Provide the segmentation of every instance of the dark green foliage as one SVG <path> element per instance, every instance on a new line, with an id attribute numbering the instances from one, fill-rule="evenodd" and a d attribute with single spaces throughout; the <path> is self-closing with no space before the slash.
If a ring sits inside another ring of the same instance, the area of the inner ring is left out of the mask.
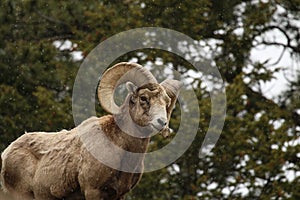
<path id="1" fill-rule="evenodd" d="M 289 66 L 271 67 L 268 58 L 263 62 L 251 62 L 250 57 L 251 50 L 259 45 L 275 46 L 290 52 L 294 59 L 300 59 L 300 30 L 292 20 L 300 20 L 299 0 L 274 0 L 264 1 L 244 0 L 152 1 L 127 0 L 121 1 L 39 1 L 35 0 L 17 1 L 2 0 L 0 4 L 0 147 L 2 151 L 8 144 L 26 131 L 54 131 L 73 128 L 71 101 L 73 85 L 80 62 L 72 58 L 72 52 L 83 51 L 83 58 L 99 43 L 117 33 L 134 28 L 150 26 L 156 26 L 173 29 L 181 32 L 195 39 L 208 42 L 207 46 L 213 53 L 213 58 L 199 57 L 202 65 L 218 67 L 226 84 L 227 104 L 226 120 L 219 140 L 212 152 L 203 158 L 199 158 L 199 150 L 208 128 L 211 116 L 221 113 L 211 113 L 211 99 L 201 77 L 193 78 L 193 89 L 199 100 L 200 119 L 191 119 L 199 122 L 199 130 L 190 148 L 172 165 L 158 171 L 145 174 L 136 188 L 128 195 L 127 199 L 299 199 L 300 178 L 288 179 L 285 170 L 300 172 L 300 145 L 294 141 L 300 138 L 299 93 L 300 78 L 291 82 L 289 89 L 281 95 L 278 101 L 266 98 L 259 89 L 260 83 L 272 80 L 274 73 Z M 159 61 L 180 72 L 180 76 L 188 78 L 188 70 L 196 71 L 188 61 L 192 63 L 198 58 L 188 51 L 186 60 L 168 52 L 152 49 L 141 49 L 122 56 L 116 62 L 129 60 L 134 57 L 142 64 L 149 63 L 153 65 Z M 149 150 L 159 149 L 170 142 L 175 134 L 174 132 L 168 140 L 158 136 L 153 137 Z M 270 31 L 279 31 L 285 38 L 286 42 L 267 40 L 263 36 Z M 175 109 L 170 126 L 176 131 L 179 125 L 181 112 Z M 64 43 L 68 40 L 72 42 L 72 47 L 65 49 L 55 47 L 54 42 Z M 161 72 L 162 66 L 157 65 L 152 71 L 162 81 L 166 76 Z M 97 115 L 105 114 L 96 101 Z M 247 193 L 242 193 L 241 188 L 246 188 Z M 211 76 L 210 81 L 219 84 Z M 171 46 L 172 51 L 179 47 Z M 187 98 L 188 103 L 194 99 Z M 215 44 L 208 43 L 215 40 Z"/>

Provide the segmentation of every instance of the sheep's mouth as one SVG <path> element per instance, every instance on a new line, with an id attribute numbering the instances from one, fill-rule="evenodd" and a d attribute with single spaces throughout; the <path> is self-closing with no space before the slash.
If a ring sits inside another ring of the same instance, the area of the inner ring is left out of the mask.
<path id="1" fill-rule="evenodd" d="M 163 130 L 164 128 L 165 127 L 159 128 L 152 124 L 150 124 L 150 125 L 154 131 L 157 131 L 157 133 Z"/>

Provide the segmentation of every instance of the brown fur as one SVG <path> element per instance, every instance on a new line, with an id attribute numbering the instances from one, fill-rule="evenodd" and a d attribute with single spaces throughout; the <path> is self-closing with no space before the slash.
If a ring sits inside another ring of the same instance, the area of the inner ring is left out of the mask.
<path id="1" fill-rule="evenodd" d="M 93 195 L 94 191 L 101 191 L 103 199 L 117 199 L 125 194 L 136 184 L 140 177 L 140 174 L 135 174 L 120 172 L 109 168 L 101 163 L 90 154 L 83 145 L 77 134 L 78 130 L 87 123 L 95 127 L 100 125 L 99 134 L 104 133 L 113 142 L 117 145 L 132 152 L 145 152 L 149 139 L 137 139 L 122 133 L 114 122 L 113 116 L 109 115 L 101 118 L 92 117 L 83 122 L 80 126 L 69 131 L 64 131 L 56 133 L 26 133 L 10 145 L 2 154 L 3 166 L 1 173 L 3 181 L 3 187 L 18 198 L 23 199 L 60 199 L 67 198 L 75 193 L 82 196 L 82 199 L 91 199 L 95 199 Z M 137 148 L 128 144 L 128 140 L 136 139 Z M 84 135 L 89 133 L 80 133 Z M 116 140 L 117 136 L 120 139 Z"/>
<path id="2" fill-rule="evenodd" d="M 123 132 L 116 123 L 116 119 L 121 124 L 125 125 L 134 132 L 139 132 L 139 129 L 131 128 L 129 119 L 137 120 L 139 125 L 146 125 L 152 118 L 147 111 L 147 106 L 142 104 L 146 102 L 140 100 L 140 95 L 148 95 L 150 104 L 161 104 L 166 109 L 170 100 L 163 88 L 157 84 L 139 88 L 134 94 L 129 95 L 121 108 L 123 112 L 116 116 L 108 115 L 100 118 L 92 117 L 84 121 L 77 127 L 69 131 L 66 130 L 54 133 L 36 132 L 30 133 L 26 133 L 10 144 L 1 155 L 2 161 L 1 180 L 4 191 L 11 193 L 16 199 L 36 199 L 41 200 L 45 199 L 49 200 L 60 199 L 80 199 L 85 200 L 107 199 L 112 200 L 123 199 L 125 194 L 131 190 L 141 178 L 141 173 L 131 173 L 119 171 L 111 168 L 98 161 L 90 152 L 86 147 L 96 148 L 96 151 L 110 159 L 117 165 L 122 166 L 131 164 L 142 173 L 144 156 L 142 156 L 137 160 L 126 160 L 123 155 L 110 152 L 109 146 L 105 140 L 97 144 L 94 143 L 106 137 L 110 142 L 123 149 L 130 152 L 142 153 L 146 152 L 149 141 L 149 137 L 141 138 L 134 137 Z M 135 96 L 137 103 L 133 106 L 128 106 L 132 95 Z"/>

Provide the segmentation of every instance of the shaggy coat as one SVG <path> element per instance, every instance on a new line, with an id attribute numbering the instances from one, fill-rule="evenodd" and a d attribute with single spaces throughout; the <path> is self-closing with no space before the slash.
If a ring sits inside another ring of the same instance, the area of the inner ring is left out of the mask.
<path id="1" fill-rule="evenodd" d="M 144 68 L 136 64 L 128 63 L 120 63 L 105 72 L 99 85 L 98 96 L 102 107 L 113 114 L 98 118 L 92 117 L 84 121 L 77 127 L 69 131 L 65 130 L 51 133 L 41 132 L 26 133 L 10 144 L 1 155 L 2 160 L 1 179 L 2 187 L 6 192 L 11 194 L 18 199 L 55 200 L 59 199 L 80 200 L 114 200 L 123 199 L 125 194 L 131 190 L 140 180 L 143 170 L 144 154 L 147 150 L 151 134 L 160 132 L 163 136 L 168 134 L 168 123 L 175 104 L 180 86 L 180 81 L 168 80 L 158 84 L 152 74 Z M 120 80 L 125 81 L 132 79 L 135 83 L 127 82 L 126 85 L 129 92 L 121 107 L 117 106 L 113 101 L 114 90 Z M 138 153 L 138 156 L 128 156 L 127 152 Z M 139 87 L 135 86 L 145 82 L 145 80 L 151 81 Z M 138 78 L 132 78 L 139 74 Z M 105 163 L 108 160 L 110 164 Z"/>
<path id="2" fill-rule="evenodd" d="M 112 142 L 118 146 L 129 151 L 142 153 L 146 151 L 149 138 L 136 138 L 122 132 L 115 123 L 114 119 L 112 115 L 108 115 L 100 118 L 92 117 L 86 120 L 77 127 L 69 131 L 63 131 L 55 133 L 45 133 L 39 132 L 27 133 L 23 135 L 11 144 L 2 154 L 3 168 L 1 174 L 4 180 L 4 190 L 15 190 L 22 191 L 19 198 L 33 198 L 32 190 L 34 193 L 34 199 L 41 199 L 73 199 L 92 199 L 95 192 L 102 192 L 102 199 L 116 199 L 120 198 L 132 188 L 137 183 L 142 174 L 137 174 L 122 172 L 112 169 L 104 165 L 99 161 L 85 148 L 80 137 L 91 137 L 100 134 L 104 134 Z M 122 155 L 113 159 L 122 164 Z M 6 167 L 7 166 L 17 166 L 22 162 L 22 168 Z M 134 142 L 134 146 L 130 145 L 127 141 Z M 139 168 L 142 164 L 142 160 L 137 165 Z M 91 135 L 91 130 L 93 130 L 93 135 Z M 86 193 L 82 195 L 82 190 Z"/>

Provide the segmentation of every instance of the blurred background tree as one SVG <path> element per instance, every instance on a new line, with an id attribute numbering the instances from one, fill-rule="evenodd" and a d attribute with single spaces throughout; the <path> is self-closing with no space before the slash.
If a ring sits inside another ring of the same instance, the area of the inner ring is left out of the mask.
<path id="1" fill-rule="evenodd" d="M 300 199 L 300 118 L 299 77 L 291 80 L 288 89 L 275 99 L 266 96 L 262 89 L 263 84 L 274 79 L 274 74 L 283 71 L 288 65 L 277 65 L 284 54 L 289 54 L 296 62 L 299 70 L 300 38 L 300 2 L 296 0 L 238 0 L 158 1 L 154 0 L 94 1 L 39 1 L 35 0 L 15 1 L 2 0 L 0 4 L 0 147 L 2 151 L 8 144 L 26 131 L 56 131 L 64 128 L 69 129 L 73 127 L 71 102 L 73 85 L 79 65 L 92 49 L 102 41 L 120 32 L 134 28 L 152 26 L 168 28 L 181 32 L 191 37 L 207 51 L 193 50 L 193 44 L 184 44 L 183 48 L 186 55 L 184 59 L 168 52 L 147 49 L 131 52 L 118 59 L 120 61 L 132 60 L 151 67 L 154 74 L 164 77 L 159 68 L 165 66 L 180 72 L 181 76 L 188 79 L 199 100 L 199 107 L 201 114 L 198 133 L 192 145 L 183 156 L 171 165 L 161 170 L 144 174 L 140 184 L 128 195 L 127 199 Z M 206 77 L 192 77 L 198 71 L 187 62 L 199 62 L 208 67 L 218 67 L 225 82 L 227 97 L 227 112 L 225 124 L 220 138 L 213 151 L 203 158 L 198 158 L 199 150 L 208 126 L 211 114 L 210 108 L 211 104 L 208 90 L 203 81 Z M 274 64 L 268 57 L 263 61 L 252 61 L 251 54 L 254 48 L 273 46 L 283 51 Z M 170 141 L 155 137 L 149 150 L 159 148 Z M 178 127 L 180 112 L 174 112 L 171 125 L 174 130 Z M 282 39 L 268 36 L 275 32 L 281 34 Z M 104 114 L 103 110 L 98 106 L 98 115 Z"/>

